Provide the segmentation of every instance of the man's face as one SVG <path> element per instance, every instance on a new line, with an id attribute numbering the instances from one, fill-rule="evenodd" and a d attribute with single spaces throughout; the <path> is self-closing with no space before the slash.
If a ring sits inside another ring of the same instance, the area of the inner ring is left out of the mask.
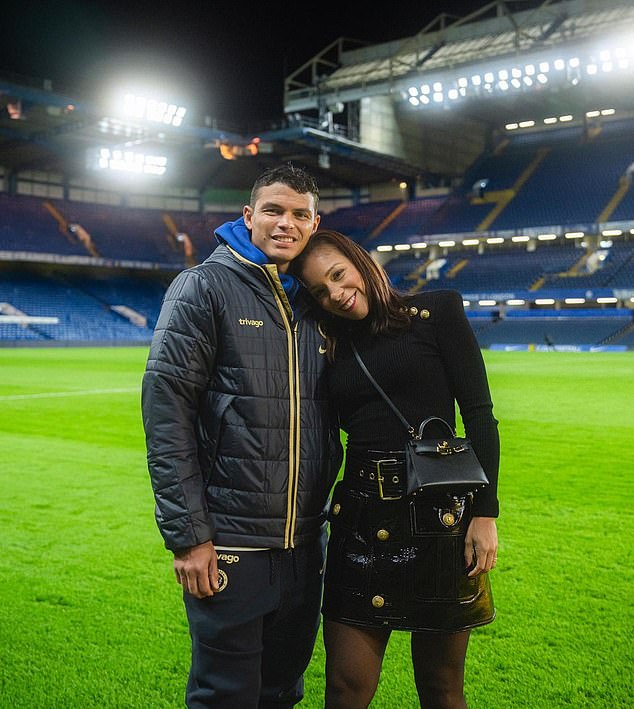
<path id="1" fill-rule="evenodd" d="M 307 244 L 310 237 L 318 228 L 320 217 L 314 210 L 314 197 L 311 193 L 299 194 L 289 187 L 279 182 L 259 189 L 255 204 L 244 206 L 243 213 L 245 224 L 252 233 L 252 243 L 267 255 L 271 263 L 276 264 L 280 272 L 285 273 L 291 261 L 301 253 Z"/>

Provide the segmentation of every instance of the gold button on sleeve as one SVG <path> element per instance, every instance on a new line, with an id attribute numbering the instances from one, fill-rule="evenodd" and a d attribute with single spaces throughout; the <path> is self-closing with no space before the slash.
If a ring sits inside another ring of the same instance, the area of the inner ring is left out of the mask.
<path id="1" fill-rule="evenodd" d="M 335 503 L 333 506 L 332 512 L 335 516 L 339 514 L 341 510 L 341 506 L 339 503 Z"/>
<path id="2" fill-rule="evenodd" d="M 389 531 L 385 529 L 381 529 L 377 531 L 376 536 L 378 540 L 382 541 L 386 541 L 389 539 L 390 535 Z"/>
<path id="3" fill-rule="evenodd" d="M 373 607 L 377 608 L 381 608 L 385 605 L 385 601 L 383 597 L 379 595 L 375 595 L 372 599 L 372 603 Z"/>
<path id="4" fill-rule="evenodd" d="M 422 319 L 428 319 L 430 316 L 430 311 L 427 309 L 422 309 L 419 314 Z"/>

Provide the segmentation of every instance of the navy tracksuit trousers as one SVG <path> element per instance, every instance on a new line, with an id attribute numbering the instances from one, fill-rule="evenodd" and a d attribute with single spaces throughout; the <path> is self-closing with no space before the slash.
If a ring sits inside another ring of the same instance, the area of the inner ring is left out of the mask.
<path id="1" fill-rule="evenodd" d="M 198 599 L 186 593 L 184 599 L 192 642 L 192 661 L 186 693 L 186 704 L 189 709 L 212 707 L 216 709 L 289 709 L 303 699 L 303 674 L 310 660 L 319 626 L 326 538 L 324 533 L 321 539 L 291 550 L 218 550 L 218 568 L 224 574 L 222 590 L 210 598 Z"/>

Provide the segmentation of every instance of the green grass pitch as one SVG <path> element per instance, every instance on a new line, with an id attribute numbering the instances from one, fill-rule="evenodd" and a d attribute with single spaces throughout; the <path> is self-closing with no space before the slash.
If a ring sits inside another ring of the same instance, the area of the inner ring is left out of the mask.
<path id="1" fill-rule="evenodd" d="M 153 518 L 153 501 L 146 467 L 139 392 L 147 349 L 139 348 L 0 349 L 0 708 L 181 708 L 189 658 L 189 638 L 178 586 Z M 495 352 L 484 351 L 502 441 L 499 567 L 491 574 L 498 614 L 495 623 L 472 632 L 467 664 L 466 691 L 470 709 L 550 709 L 558 707 L 632 707 L 633 688 L 633 531 L 634 353 Z M 408 634 L 393 633 L 373 708 L 409 709 L 417 706 L 408 654 Z M 306 697 L 301 707 L 322 708 L 324 658 L 320 638 L 306 677 Z"/>

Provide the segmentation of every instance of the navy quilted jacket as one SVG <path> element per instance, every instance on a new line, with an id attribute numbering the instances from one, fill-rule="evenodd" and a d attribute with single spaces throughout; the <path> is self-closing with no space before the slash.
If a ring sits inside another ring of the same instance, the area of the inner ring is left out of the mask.
<path id="1" fill-rule="evenodd" d="M 252 263 L 223 243 L 203 263 L 180 273 L 167 290 L 153 337 L 142 385 L 142 412 L 147 445 L 148 466 L 156 502 L 156 519 L 168 549 L 177 550 L 212 540 L 216 545 L 282 548 L 295 547 L 315 538 L 324 526 L 326 501 L 342 460 L 338 429 L 329 418 L 323 339 L 309 315 L 307 296 L 300 292 L 291 308 L 275 265 Z"/>

